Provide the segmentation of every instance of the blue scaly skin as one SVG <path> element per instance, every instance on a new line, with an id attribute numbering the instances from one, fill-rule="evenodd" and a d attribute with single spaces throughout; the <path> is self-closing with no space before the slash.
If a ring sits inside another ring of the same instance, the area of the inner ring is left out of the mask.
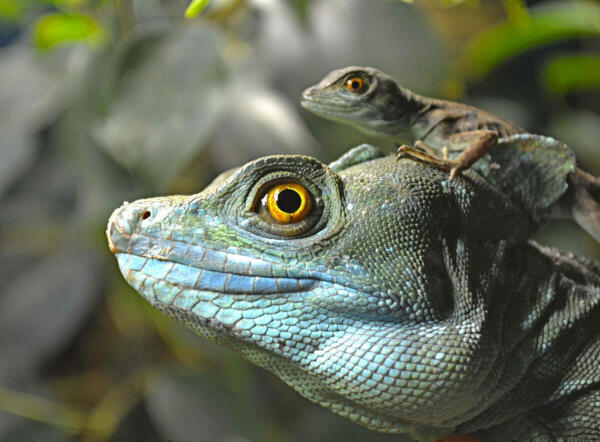
<path id="1" fill-rule="evenodd" d="M 550 193 L 539 187 L 541 180 L 532 180 L 524 191 L 547 196 L 547 207 L 532 217 L 522 199 L 520 206 L 480 175 L 470 170 L 450 181 L 446 172 L 383 154 L 377 148 L 363 144 L 328 166 L 310 157 L 294 155 L 264 157 L 220 176 L 200 194 L 145 199 L 125 204 L 112 214 L 106 233 L 125 279 L 153 306 L 211 340 L 235 350 L 254 363 L 274 373 L 303 396 L 355 422 L 381 432 L 405 433 L 422 442 L 458 433 L 493 441 L 563 438 L 600 438 L 600 268 L 588 260 L 539 246 L 529 240 L 551 213 L 552 206 L 566 190 L 566 175 L 574 166 L 563 167 L 564 159 L 543 168 L 542 174 L 553 168 L 562 170 L 547 180 L 562 184 Z M 296 182 L 310 194 L 310 210 L 303 220 L 275 222 L 265 197 L 278 182 Z"/>

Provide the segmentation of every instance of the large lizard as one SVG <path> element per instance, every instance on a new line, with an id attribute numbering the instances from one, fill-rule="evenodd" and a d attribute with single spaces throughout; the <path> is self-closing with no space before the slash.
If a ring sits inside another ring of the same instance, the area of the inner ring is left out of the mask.
<path id="1" fill-rule="evenodd" d="M 600 438 L 600 267 L 586 259 L 540 246 L 528 240 L 549 217 L 567 189 L 567 175 L 574 170 L 574 156 L 564 145 L 543 137 L 517 136 L 509 139 L 505 179 L 521 182 L 522 194 L 503 194 L 479 174 L 469 170 L 449 182 L 446 172 L 407 160 L 399 160 L 367 145 L 357 147 L 329 166 L 307 156 L 291 155 L 263 157 L 222 175 L 198 195 L 149 198 L 122 205 L 111 215 L 106 236 L 126 280 L 153 306 L 211 340 L 240 352 L 244 357 L 276 374 L 302 395 L 361 425 L 383 432 L 408 434 L 420 441 L 435 440 L 451 434 L 467 435 L 489 441 L 526 440 L 580 440 Z"/>
<path id="2" fill-rule="evenodd" d="M 461 103 L 424 97 L 399 86 L 391 77 L 375 68 L 350 66 L 329 72 L 318 84 L 306 89 L 302 95 L 301 105 L 316 114 L 332 120 L 350 124 L 362 131 L 369 134 L 390 139 L 399 145 L 397 153 L 398 158 L 407 158 L 448 171 L 451 179 L 470 167 L 488 153 L 494 156 L 494 148 L 500 139 L 528 132 L 515 124 L 481 109 Z M 572 217 L 600 242 L 600 206 L 597 202 L 600 198 L 600 179 L 576 168 L 570 176 L 570 191 L 565 197 L 565 206 L 572 212 L 565 215 Z M 458 154 L 453 158 L 448 158 L 448 152 Z"/>

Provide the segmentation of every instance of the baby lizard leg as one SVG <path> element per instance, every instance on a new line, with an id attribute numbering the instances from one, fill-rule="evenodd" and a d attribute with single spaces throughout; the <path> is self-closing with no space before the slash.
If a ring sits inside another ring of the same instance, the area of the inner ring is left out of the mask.
<path id="1" fill-rule="evenodd" d="M 398 148 L 397 155 L 397 159 L 406 158 L 450 172 L 450 178 L 452 180 L 457 175 L 471 167 L 475 162 L 481 158 L 492 148 L 497 144 L 498 138 L 497 132 L 486 130 L 473 131 L 455 134 L 451 135 L 448 139 L 449 144 L 465 144 L 467 147 L 454 159 L 441 158 L 434 154 L 432 149 L 427 147 L 422 141 L 417 141 L 414 147 L 403 145 Z"/>

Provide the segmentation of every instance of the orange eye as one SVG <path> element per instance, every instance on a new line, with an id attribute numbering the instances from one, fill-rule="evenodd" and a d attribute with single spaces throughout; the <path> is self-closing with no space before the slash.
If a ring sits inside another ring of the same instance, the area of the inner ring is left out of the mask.
<path id="1" fill-rule="evenodd" d="M 346 86 L 350 91 L 355 92 L 360 92 L 364 86 L 364 82 L 362 78 L 357 76 L 349 78 L 346 82 Z"/>
<path id="2" fill-rule="evenodd" d="M 306 188 L 300 184 L 295 182 L 283 182 L 271 188 L 266 196 L 266 203 L 268 211 L 275 220 L 281 223 L 287 224 L 303 220 L 309 213 L 311 206 L 311 199 L 310 194 Z"/>

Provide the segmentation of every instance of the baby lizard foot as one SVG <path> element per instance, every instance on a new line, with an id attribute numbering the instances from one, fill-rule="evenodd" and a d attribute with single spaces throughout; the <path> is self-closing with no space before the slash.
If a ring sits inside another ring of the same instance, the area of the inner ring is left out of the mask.
<path id="1" fill-rule="evenodd" d="M 422 148 L 422 143 L 418 143 L 415 147 L 404 145 L 398 147 L 396 159 L 408 158 L 425 165 L 435 167 L 450 172 L 450 180 L 451 180 L 464 169 L 463 165 L 454 160 L 440 158 L 432 153 L 430 149 L 426 150 Z"/>

